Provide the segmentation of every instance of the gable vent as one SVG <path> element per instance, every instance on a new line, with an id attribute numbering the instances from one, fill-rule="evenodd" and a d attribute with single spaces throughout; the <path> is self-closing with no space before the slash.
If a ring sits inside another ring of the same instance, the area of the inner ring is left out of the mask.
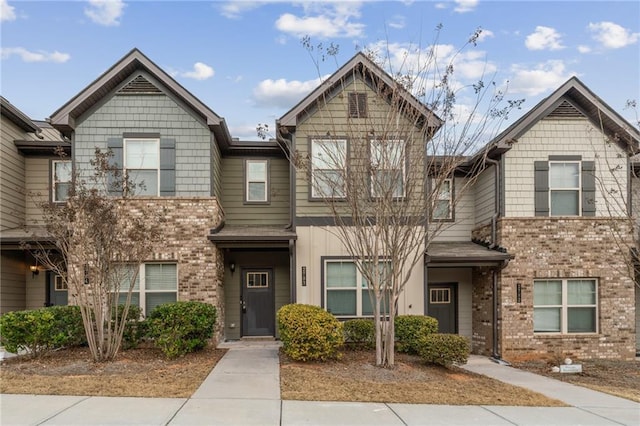
<path id="1" fill-rule="evenodd" d="M 119 90 L 117 94 L 153 94 L 162 93 L 162 91 L 156 87 L 153 83 L 149 82 L 146 78 L 141 75 L 139 75 Z"/>
<path id="2" fill-rule="evenodd" d="M 550 118 L 582 118 L 585 116 L 579 110 L 575 108 L 572 104 L 565 100 L 554 110 L 547 116 Z"/>

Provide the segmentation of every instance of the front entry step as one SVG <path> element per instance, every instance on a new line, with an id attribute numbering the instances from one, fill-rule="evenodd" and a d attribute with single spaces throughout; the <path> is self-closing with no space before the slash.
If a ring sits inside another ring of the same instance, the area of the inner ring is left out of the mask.
<path id="1" fill-rule="evenodd" d="M 276 341 L 275 337 L 271 336 L 243 336 L 242 338 L 241 336 L 241 341 Z"/>

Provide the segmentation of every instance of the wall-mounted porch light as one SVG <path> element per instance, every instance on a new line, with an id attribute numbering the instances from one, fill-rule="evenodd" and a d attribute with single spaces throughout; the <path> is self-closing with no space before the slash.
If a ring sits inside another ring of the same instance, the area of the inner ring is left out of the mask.
<path id="1" fill-rule="evenodd" d="M 230 262 L 229 264 L 229 268 L 232 274 L 235 270 L 236 266 L 235 262 Z"/>
<path id="2" fill-rule="evenodd" d="M 37 265 L 30 265 L 30 267 L 29 268 L 32 273 L 32 279 L 33 279 L 39 274 L 39 270 Z"/>

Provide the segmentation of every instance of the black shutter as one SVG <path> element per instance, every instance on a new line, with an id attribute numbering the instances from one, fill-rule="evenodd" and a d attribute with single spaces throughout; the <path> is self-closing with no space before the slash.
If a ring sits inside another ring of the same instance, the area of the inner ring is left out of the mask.
<path id="1" fill-rule="evenodd" d="M 581 182 L 582 190 L 582 216 L 595 216 L 596 211 L 595 194 L 596 187 L 595 182 L 595 161 L 583 161 L 582 164 Z"/>
<path id="2" fill-rule="evenodd" d="M 163 138 L 160 141 L 160 196 L 175 196 L 176 192 L 175 183 L 176 179 L 175 168 L 176 159 L 175 150 L 176 143 L 175 139 Z"/>
<path id="3" fill-rule="evenodd" d="M 548 161 L 535 161 L 534 166 L 535 174 L 534 178 L 535 186 L 535 216 L 549 216 L 549 165 Z"/>
<path id="4" fill-rule="evenodd" d="M 118 137 L 119 138 L 109 138 L 107 142 L 107 148 L 112 151 L 112 155 L 109 159 L 109 167 L 116 169 L 118 171 L 109 172 L 107 176 L 107 190 L 109 195 L 116 196 L 123 196 L 123 139 Z"/>

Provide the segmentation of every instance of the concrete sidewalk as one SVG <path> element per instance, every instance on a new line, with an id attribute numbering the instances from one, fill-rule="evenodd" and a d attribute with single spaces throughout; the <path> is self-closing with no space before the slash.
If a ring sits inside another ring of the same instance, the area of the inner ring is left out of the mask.
<path id="1" fill-rule="evenodd" d="M 466 369 L 539 392 L 572 405 L 567 407 L 455 406 L 411 404 L 292 401 L 281 401 L 279 387 L 278 342 L 242 342 L 222 345 L 231 348 L 191 398 L 118 398 L 66 396 L 0 395 L 0 425 L 100 425 L 113 424 L 170 425 L 454 425 L 640 425 L 640 404 L 493 363 L 485 358 L 472 356 Z"/>

